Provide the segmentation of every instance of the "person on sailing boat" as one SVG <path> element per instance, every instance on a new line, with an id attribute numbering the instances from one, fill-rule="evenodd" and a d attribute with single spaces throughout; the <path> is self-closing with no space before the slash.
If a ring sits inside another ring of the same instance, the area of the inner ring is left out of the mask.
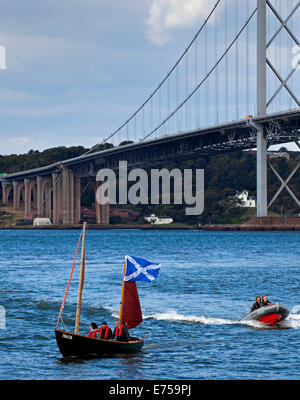
<path id="1" fill-rule="evenodd" d="M 112 338 L 118 340 L 118 341 L 129 342 L 130 340 L 129 334 L 127 329 L 125 325 L 121 323 L 121 321 L 117 319 L 115 322 L 115 329 Z"/>
<path id="2" fill-rule="evenodd" d="M 112 332 L 111 328 L 109 328 L 106 322 L 107 321 L 103 321 L 101 327 L 99 329 L 99 335 L 100 339 L 104 339 L 108 340 L 112 338 Z"/>
<path id="3" fill-rule="evenodd" d="M 90 332 L 88 333 L 88 337 L 95 338 L 99 338 L 98 327 L 96 323 L 94 322 L 93 321 L 90 325 Z"/>

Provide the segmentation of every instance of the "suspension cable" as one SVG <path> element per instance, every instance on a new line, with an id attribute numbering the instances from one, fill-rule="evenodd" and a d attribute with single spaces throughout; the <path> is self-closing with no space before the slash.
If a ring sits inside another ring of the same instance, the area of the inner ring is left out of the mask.
<path id="1" fill-rule="evenodd" d="M 237 40 L 256 12 L 257 8 L 256 7 L 241 29 L 236 35 L 232 42 L 230 44 L 216 63 L 209 71 L 201 81 L 187 97 L 176 107 L 174 111 L 165 118 L 160 124 L 141 140 L 142 141 L 143 141 L 149 137 L 155 132 L 166 122 L 185 104 L 202 85 L 208 78 L 217 67 L 232 47 L 236 42 Z"/>
<path id="2" fill-rule="evenodd" d="M 149 101 L 162 86 L 178 65 L 189 50 L 201 32 L 208 22 L 210 18 L 219 4 L 221 0 L 217 0 L 215 4 L 207 17 L 194 37 L 172 68 L 165 77 L 145 101 L 123 124 L 100 143 L 99 143 L 94 146 L 89 150 L 81 155 L 86 155 L 88 154 L 105 143 L 110 139 L 117 133 L 133 119 L 139 112 Z"/>

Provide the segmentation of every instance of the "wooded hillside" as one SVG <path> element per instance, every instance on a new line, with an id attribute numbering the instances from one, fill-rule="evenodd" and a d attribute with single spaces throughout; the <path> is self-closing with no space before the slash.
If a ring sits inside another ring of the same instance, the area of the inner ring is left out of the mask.
<path id="1" fill-rule="evenodd" d="M 256 157 L 255 152 L 245 151 L 240 151 L 216 156 L 202 157 L 196 160 L 187 160 L 179 164 L 171 163 L 161 166 L 169 169 L 178 168 L 199 168 L 204 169 L 205 189 L 205 203 L 203 215 L 195 217 L 187 217 L 184 212 L 186 205 L 175 206 L 171 205 L 143 205 L 129 206 L 140 212 L 139 222 L 144 223 L 144 216 L 153 213 L 157 215 L 167 215 L 173 218 L 175 222 L 193 223 L 237 223 L 248 218 L 254 214 L 255 210 L 236 207 L 233 198 L 236 193 L 246 189 L 251 196 L 256 196 Z M 35 168 L 78 156 L 88 150 L 81 146 L 67 147 L 59 147 L 48 149 L 42 152 L 31 150 L 27 154 L 0 156 L 0 173 L 10 173 Z M 284 188 L 269 210 L 277 214 L 298 215 L 300 211 L 298 206 Z M 273 158 L 269 160 L 284 180 L 300 160 L 299 152 L 289 152 L 290 159 L 282 158 Z M 92 180 L 85 177 L 82 181 L 82 207 L 94 208 L 94 197 Z M 270 200 L 280 186 L 280 182 L 269 167 L 268 169 L 268 199 Z M 300 171 L 299 169 L 289 182 L 289 186 L 296 196 L 300 199 Z M 103 148 L 110 148 L 112 144 L 105 144 Z"/>

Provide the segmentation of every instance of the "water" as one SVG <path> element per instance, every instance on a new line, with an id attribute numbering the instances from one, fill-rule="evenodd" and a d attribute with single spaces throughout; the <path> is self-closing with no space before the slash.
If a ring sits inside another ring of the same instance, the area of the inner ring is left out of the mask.
<path id="1" fill-rule="evenodd" d="M 299 286 L 300 232 L 213 232 L 191 231 L 95 230 L 88 230 L 86 237 L 86 270 L 80 331 L 87 334 L 91 320 L 99 323 L 104 319 L 112 326 L 118 313 L 125 254 L 143 257 L 162 264 L 159 277 L 152 283 L 137 282 L 144 318 L 144 323 L 133 331 L 136 336 L 149 335 L 141 352 L 134 355 L 121 355 L 89 360 L 63 360 L 56 344 L 54 330 L 70 272 L 79 234 L 78 230 L 54 231 L 3 230 L 0 234 L 0 301 L 2 317 L 0 324 L 0 379 L 146 379 L 299 379 L 300 311 Z M 279 330 L 264 329 L 259 323 L 240 324 L 239 319 L 248 313 L 256 295 L 266 294 L 272 302 L 282 302 L 292 312 Z M 74 331 L 79 263 L 77 263 L 62 318 L 68 329 Z"/>

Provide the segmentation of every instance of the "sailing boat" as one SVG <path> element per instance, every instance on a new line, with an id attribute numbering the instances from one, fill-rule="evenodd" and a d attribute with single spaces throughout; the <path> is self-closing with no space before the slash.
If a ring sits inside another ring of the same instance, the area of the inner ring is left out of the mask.
<path id="1" fill-rule="evenodd" d="M 134 353 L 140 351 L 144 344 L 144 339 L 140 339 L 135 337 L 130 337 L 130 342 L 125 342 L 114 340 L 109 340 L 89 337 L 85 335 L 79 334 L 82 293 L 84 280 L 85 264 L 85 247 L 84 249 L 85 238 L 86 222 L 84 222 L 82 231 L 79 238 L 71 272 L 69 280 L 59 314 L 55 330 L 56 339 L 59 350 L 64 357 L 74 356 L 79 357 L 102 356 L 100 355 L 109 354 Z M 135 328 L 143 321 L 141 308 L 135 281 L 137 280 L 152 281 L 158 274 L 160 265 L 151 263 L 145 260 L 134 257 L 125 256 L 122 287 L 119 320 L 129 329 Z M 81 257 L 77 304 L 76 314 L 75 329 L 74 333 L 59 329 L 58 328 L 74 268 L 79 246 L 82 235 Z M 154 275 L 151 275 L 152 270 L 147 271 L 147 267 L 144 262 L 154 270 Z"/>

